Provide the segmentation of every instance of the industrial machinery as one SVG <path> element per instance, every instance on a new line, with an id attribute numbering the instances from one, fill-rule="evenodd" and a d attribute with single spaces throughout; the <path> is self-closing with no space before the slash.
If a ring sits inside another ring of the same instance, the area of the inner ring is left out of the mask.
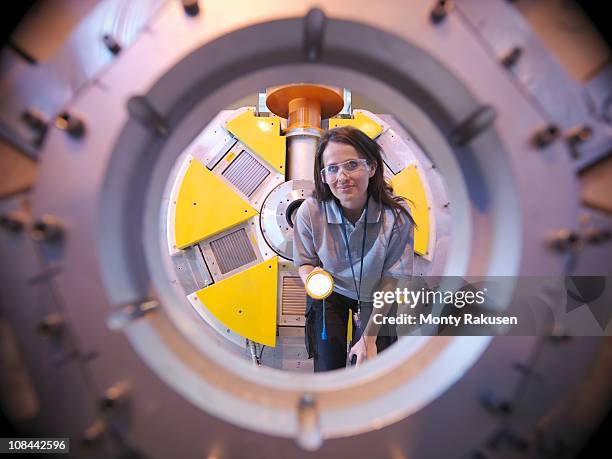
<path id="1" fill-rule="evenodd" d="M 388 122 L 368 111 L 354 110 L 343 99 L 352 100 L 352 93 L 318 85 L 294 84 L 271 89 L 260 96 L 266 100 L 266 105 L 222 112 L 194 140 L 179 158 L 163 200 L 168 206 L 162 210 L 168 214 L 165 237 L 174 268 L 170 282 L 181 285 L 194 309 L 208 324 L 241 348 L 265 357 L 263 363 L 274 367 L 312 373 L 312 365 L 305 357 L 304 332 L 305 292 L 292 261 L 292 240 L 294 212 L 314 189 L 314 157 L 323 117 L 328 128 L 350 124 L 367 133 L 383 147 L 386 177 L 396 194 L 407 197 L 418 225 L 415 235 L 415 251 L 419 256 L 415 268 L 417 275 L 443 274 L 445 244 L 448 240 L 449 202 L 440 174 L 422 151 L 391 117 L 387 116 Z"/>
<path id="2" fill-rule="evenodd" d="M 199 457 L 222 458 L 313 457 L 575 457 L 609 411 L 612 361 L 609 323 L 600 337 L 407 336 L 364 366 L 315 375 L 295 365 L 288 372 L 279 357 L 255 366 L 263 344 L 288 356 L 278 345 L 300 339 L 300 288 L 291 265 L 291 215 L 309 190 L 309 153 L 317 138 L 310 116 L 292 117 L 289 112 L 312 113 L 312 106 L 277 90 L 296 84 L 335 88 L 337 107 L 328 114 L 323 108 L 333 95 L 317 96 L 326 125 L 358 124 L 385 147 L 387 176 L 400 189 L 404 184 L 422 212 L 418 272 L 458 276 L 521 276 L 610 275 L 612 215 L 609 197 L 611 136 L 609 51 L 576 8 L 562 9 L 553 2 L 454 1 L 350 2 L 288 2 L 109 0 L 98 2 L 65 2 L 73 16 L 46 2 L 27 17 L 3 51 L 0 80 L 1 215 L 0 370 L 2 410 L 17 432 L 40 437 L 70 437 L 73 456 Z M 591 320 L 591 309 L 580 306 L 571 312 L 581 320 Z M 240 98 L 261 94 L 261 100 L 242 102 Z M 555 301 L 550 292 L 542 291 L 542 301 Z M 243 317 L 262 319 L 259 327 Z"/>

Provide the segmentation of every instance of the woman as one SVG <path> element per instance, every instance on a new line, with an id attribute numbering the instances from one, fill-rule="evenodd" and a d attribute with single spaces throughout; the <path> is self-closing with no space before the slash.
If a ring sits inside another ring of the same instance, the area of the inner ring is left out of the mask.
<path id="1" fill-rule="evenodd" d="M 294 230 L 294 264 L 299 267 L 299 273 L 303 283 L 313 269 L 322 269 L 330 273 L 334 280 L 334 291 L 324 302 L 307 297 L 306 343 L 309 357 L 314 357 L 314 372 L 331 370 L 345 367 L 347 358 L 347 330 L 349 311 L 360 313 L 354 322 L 353 345 L 349 357 L 355 355 L 358 365 L 396 341 L 397 337 L 391 327 L 381 329 L 369 319 L 372 311 L 373 292 L 377 290 L 393 291 L 399 279 L 410 279 L 412 272 L 414 223 L 404 199 L 393 195 L 391 187 L 384 181 L 381 147 L 360 130 L 350 127 L 342 127 L 325 132 L 318 146 L 315 159 L 315 193 L 303 202 L 296 214 Z"/>

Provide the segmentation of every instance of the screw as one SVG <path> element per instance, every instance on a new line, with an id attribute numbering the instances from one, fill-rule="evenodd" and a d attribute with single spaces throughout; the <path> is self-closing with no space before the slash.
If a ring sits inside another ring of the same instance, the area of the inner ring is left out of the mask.
<path id="1" fill-rule="evenodd" d="M 556 251 L 561 252 L 565 252 L 575 247 L 580 239 L 579 235 L 575 231 L 567 229 L 559 229 L 550 233 L 547 239 L 547 243 L 550 248 Z"/>
<path id="2" fill-rule="evenodd" d="M 25 226 L 26 222 L 26 217 L 19 212 L 12 212 L 0 216 L 0 227 L 4 228 L 12 232 L 17 232 L 22 231 Z"/>
<path id="3" fill-rule="evenodd" d="M 21 115 L 22 121 L 31 129 L 37 131 L 42 131 L 47 129 L 47 123 L 44 118 L 42 114 L 32 109 L 26 109 Z"/>
<path id="4" fill-rule="evenodd" d="M 501 59 L 501 63 L 504 67 L 509 68 L 513 67 L 517 63 L 523 52 L 522 48 L 515 46 Z"/>
<path id="5" fill-rule="evenodd" d="M 187 15 L 191 17 L 194 17 L 198 15 L 200 11 L 199 5 L 197 0 L 183 0 L 182 2 L 184 10 Z"/>
<path id="6" fill-rule="evenodd" d="M 34 222 L 31 233 L 32 238 L 36 241 L 58 241 L 62 239 L 64 235 L 64 231 L 63 226 L 59 220 L 54 217 L 46 215 Z"/>
<path id="7" fill-rule="evenodd" d="M 452 8 L 452 2 L 449 0 L 437 0 L 435 5 L 430 14 L 430 18 L 433 24 L 440 24 L 446 17 L 448 13 Z"/>
<path id="8" fill-rule="evenodd" d="M 38 324 L 37 329 L 38 333 L 46 337 L 54 337 L 59 336 L 63 327 L 64 319 L 62 315 L 56 313 L 54 314 L 49 314 Z"/>
<path id="9" fill-rule="evenodd" d="M 565 134 L 565 138 L 568 143 L 573 158 L 575 159 L 580 156 L 577 147 L 581 144 L 589 140 L 592 136 L 592 129 L 588 126 L 582 125 L 574 128 Z"/>
<path id="10" fill-rule="evenodd" d="M 109 34 L 105 34 L 103 37 L 103 43 L 112 54 L 115 55 L 119 54 L 122 48 L 113 36 Z"/>
<path id="11" fill-rule="evenodd" d="M 83 137 L 85 133 L 86 129 L 84 122 L 78 117 L 74 116 L 67 112 L 63 112 L 57 116 L 55 122 L 55 126 L 59 129 L 66 132 L 69 136 L 75 139 L 79 139 Z"/>
<path id="12" fill-rule="evenodd" d="M 96 420 L 93 424 L 88 427 L 83 433 L 81 441 L 84 447 L 91 447 L 100 441 L 103 434 L 106 429 L 106 424 L 101 420 Z"/>
<path id="13" fill-rule="evenodd" d="M 106 390 L 100 400 L 100 407 L 106 410 L 116 408 L 120 402 L 125 400 L 127 392 L 127 385 L 124 383 L 120 383 L 114 386 L 113 386 Z"/>
<path id="14" fill-rule="evenodd" d="M 612 237 L 612 231 L 606 228 L 602 229 L 603 228 L 592 228 L 584 232 L 586 241 L 590 244 L 601 244 L 609 241 Z"/>
<path id="15" fill-rule="evenodd" d="M 488 410 L 493 413 L 498 414 L 507 415 L 511 413 L 513 409 L 512 403 L 504 399 L 502 399 L 492 393 L 488 392 L 483 394 L 479 397 L 481 404 Z"/>
<path id="16" fill-rule="evenodd" d="M 555 125 L 551 124 L 535 133 L 532 138 L 531 141 L 534 146 L 539 149 L 543 149 L 552 143 L 559 135 L 559 128 Z"/>
<path id="17" fill-rule="evenodd" d="M 48 128 L 48 124 L 43 115 L 36 111 L 32 109 L 27 109 L 21 114 L 21 118 L 24 123 L 36 134 L 32 142 L 35 147 L 40 147 L 42 144 L 46 134 Z"/>
<path id="18" fill-rule="evenodd" d="M 579 144 L 588 140 L 592 137 L 592 130 L 589 126 L 584 125 L 578 126 L 574 128 L 565 134 L 566 138 L 570 144 Z"/>

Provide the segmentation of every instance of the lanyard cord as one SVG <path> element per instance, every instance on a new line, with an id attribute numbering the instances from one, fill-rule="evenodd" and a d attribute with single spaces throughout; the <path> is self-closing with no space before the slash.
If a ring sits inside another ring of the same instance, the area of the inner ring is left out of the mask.
<path id="1" fill-rule="evenodd" d="M 367 223 L 368 207 L 369 195 L 366 201 L 364 224 L 364 230 L 362 242 L 362 246 L 360 264 L 359 286 L 357 286 L 357 283 L 352 260 L 348 239 L 346 228 L 346 223 L 343 211 L 342 214 L 342 226 L 343 234 L 347 251 L 356 293 L 357 294 L 358 308 L 358 316 L 360 316 L 361 308 L 360 294 L 360 290 L 362 282 L 363 264 L 363 259 L 364 255 L 366 238 L 367 228 Z M 357 324 L 361 330 L 361 324 L 359 320 Z"/>

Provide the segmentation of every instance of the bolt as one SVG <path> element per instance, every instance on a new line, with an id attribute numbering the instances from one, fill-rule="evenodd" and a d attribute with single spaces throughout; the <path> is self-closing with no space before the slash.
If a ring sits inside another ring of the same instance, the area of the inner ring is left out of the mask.
<path id="1" fill-rule="evenodd" d="M 501 63 L 504 67 L 509 68 L 513 67 L 517 63 L 523 52 L 522 48 L 515 46 L 501 59 Z"/>
<path id="2" fill-rule="evenodd" d="M 308 12 L 304 18 L 304 44 L 303 42 L 304 53 L 307 59 L 312 62 L 319 60 L 320 57 L 323 51 L 323 44 L 327 18 L 324 12 L 318 8 L 313 8 Z"/>
<path id="3" fill-rule="evenodd" d="M 568 143 L 573 158 L 575 159 L 580 156 L 578 149 L 579 145 L 589 140 L 592 136 L 592 129 L 588 126 L 584 125 L 580 125 L 575 127 L 565 134 L 565 138 Z"/>
<path id="4" fill-rule="evenodd" d="M 491 126 L 494 122 L 496 118 L 496 110 L 489 106 L 484 105 L 478 107 L 454 128 L 450 131 L 449 138 L 451 144 L 456 147 L 463 147 Z"/>
<path id="5" fill-rule="evenodd" d="M 551 124 L 535 133 L 532 138 L 531 141 L 534 146 L 539 149 L 543 149 L 552 143 L 559 135 L 559 128 L 555 125 Z"/>
<path id="6" fill-rule="evenodd" d="M 578 243 L 580 239 L 579 235 L 575 231 L 567 229 L 559 229 L 550 233 L 547 239 L 547 245 L 552 249 L 559 252 L 565 252 L 575 247 Z"/>
<path id="7" fill-rule="evenodd" d="M 296 441 L 301 448 L 308 451 L 314 451 L 322 447 L 323 439 L 320 427 L 318 411 L 314 397 L 310 394 L 305 394 L 299 399 L 298 408 L 298 429 Z"/>
<path id="8" fill-rule="evenodd" d="M 592 129 L 588 126 L 582 125 L 574 128 L 565 134 L 567 141 L 571 144 L 577 145 L 588 140 L 592 137 Z"/>
<path id="9" fill-rule="evenodd" d="M 63 112 L 57 116 L 55 122 L 55 126 L 59 129 L 66 132 L 69 136 L 75 139 L 79 139 L 83 137 L 85 133 L 86 129 L 84 122 L 80 119 L 72 115 L 67 112 Z"/>
<path id="10" fill-rule="evenodd" d="M 46 215 L 34 222 L 31 233 L 32 238 L 36 241 L 58 241 L 62 239 L 64 235 L 64 229 L 62 223 L 54 217 Z"/>
<path id="11" fill-rule="evenodd" d="M 154 300 L 133 304 L 129 304 L 119 308 L 111 313 L 107 318 L 107 326 L 112 330 L 117 331 L 122 329 L 137 320 L 144 317 L 149 314 L 153 313 L 159 306 L 158 302 Z"/>
<path id="12" fill-rule="evenodd" d="M 120 383 L 114 386 L 113 386 L 106 390 L 100 400 L 100 408 L 107 410 L 115 408 L 123 401 L 126 399 L 127 392 L 127 385 L 124 383 Z"/>
<path id="13" fill-rule="evenodd" d="M 0 216 L 0 227 L 4 228 L 12 232 L 19 232 L 23 230 L 25 226 L 26 222 L 25 216 L 20 212 L 12 212 Z"/>
<path id="14" fill-rule="evenodd" d="M 59 336 L 63 327 L 64 319 L 62 315 L 55 313 L 53 314 L 49 314 L 38 324 L 37 329 L 38 333 L 46 337 L 54 337 Z"/>
<path id="15" fill-rule="evenodd" d="M 44 131 L 47 127 L 47 123 L 44 118 L 42 114 L 32 109 L 26 109 L 21 115 L 22 121 L 31 129 L 37 131 Z"/>
<path id="16" fill-rule="evenodd" d="M 590 244 L 601 244 L 609 241 L 612 237 L 612 230 L 605 228 L 592 228 L 585 231 L 585 237 L 586 241 Z"/>
<path id="17" fill-rule="evenodd" d="M 105 34 L 103 37 L 103 43 L 112 54 L 115 55 L 119 54 L 121 50 L 121 47 L 114 37 L 109 34 Z"/>
<path id="18" fill-rule="evenodd" d="M 81 440 L 84 447 L 91 447 L 98 443 L 106 429 L 106 424 L 101 420 L 97 420 L 91 425 L 83 432 Z"/>
<path id="19" fill-rule="evenodd" d="M 183 0 L 182 2 L 184 10 L 187 15 L 191 17 L 194 17 L 198 15 L 200 11 L 199 5 L 197 0 Z"/>
<path id="20" fill-rule="evenodd" d="M 21 118 L 24 123 L 35 133 L 35 136 L 31 143 L 36 147 L 40 147 L 42 144 L 46 134 L 48 126 L 47 122 L 44 118 L 42 114 L 32 109 L 27 109 L 22 113 Z"/>
<path id="21" fill-rule="evenodd" d="M 452 1 L 448 0 L 437 0 L 435 5 L 431 11 L 430 18 L 433 24 L 440 24 L 446 18 L 447 14 L 451 11 L 452 7 Z"/>
<path id="22" fill-rule="evenodd" d="M 507 415 L 511 413 L 513 409 L 512 403 L 508 400 L 502 399 L 490 392 L 482 394 L 479 398 L 481 403 L 488 411 L 498 414 Z"/>

